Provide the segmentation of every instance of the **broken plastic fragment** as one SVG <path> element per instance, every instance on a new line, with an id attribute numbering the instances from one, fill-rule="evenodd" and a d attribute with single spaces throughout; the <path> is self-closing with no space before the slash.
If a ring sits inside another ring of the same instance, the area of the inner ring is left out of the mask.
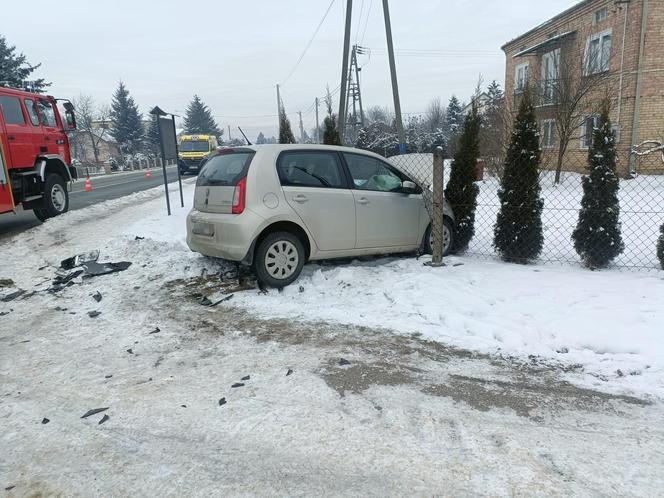
<path id="1" fill-rule="evenodd" d="M 105 407 L 101 408 L 97 408 L 89 410 L 80 418 L 86 418 L 95 414 L 100 413 L 109 409 L 111 407 Z"/>

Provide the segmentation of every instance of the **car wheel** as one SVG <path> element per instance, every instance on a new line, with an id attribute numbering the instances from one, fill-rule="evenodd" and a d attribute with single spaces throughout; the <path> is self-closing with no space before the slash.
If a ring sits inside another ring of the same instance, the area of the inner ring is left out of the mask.
<path id="1" fill-rule="evenodd" d="M 49 218 L 48 214 L 45 209 L 39 209 L 37 208 L 33 210 L 33 211 L 35 215 L 39 220 L 43 222 L 47 220 Z"/>
<path id="2" fill-rule="evenodd" d="M 51 173 L 46 176 L 43 201 L 43 208 L 34 211 L 39 220 L 45 214 L 45 218 L 53 217 L 64 213 L 68 211 L 69 203 L 68 193 L 65 181 L 59 174 Z"/>
<path id="3" fill-rule="evenodd" d="M 259 243 L 255 255 L 255 269 L 259 282 L 269 287 L 282 288 L 296 280 L 301 272 L 305 261 L 305 253 L 303 244 L 297 236 L 289 232 L 276 232 L 270 234 Z"/>
<path id="4" fill-rule="evenodd" d="M 450 219 L 445 217 L 443 221 L 443 256 L 446 256 L 450 254 L 453 242 L 454 234 L 454 227 L 453 223 Z M 424 252 L 427 254 L 432 254 L 433 238 L 432 227 L 431 223 L 426 230 L 424 244 Z"/>

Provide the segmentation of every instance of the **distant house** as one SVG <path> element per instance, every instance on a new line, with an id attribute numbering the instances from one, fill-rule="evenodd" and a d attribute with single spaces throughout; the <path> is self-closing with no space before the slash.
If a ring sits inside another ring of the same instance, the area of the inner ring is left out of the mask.
<path id="1" fill-rule="evenodd" d="M 70 135 L 71 150 L 73 158 L 77 160 L 83 165 L 101 165 L 107 163 L 112 158 L 120 158 L 120 149 L 117 143 L 114 142 L 107 130 L 102 128 L 96 128 L 89 132 L 85 131 L 77 131 Z M 95 157 L 95 146 L 97 153 Z"/>
<path id="2" fill-rule="evenodd" d="M 486 92 L 482 92 L 477 96 L 476 101 L 478 105 L 478 110 L 481 115 L 484 111 L 486 106 L 489 100 L 489 96 Z M 471 99 L 469 103 L 464 106 L 461 113 L 465 116 L 470 113 L 472 107 L 472 103 L 473 99 Z"/>
<path id="3" fill-rule="evenodd" d="M 505 44 L 502 48 L 506 56 L 505 94 L 507 103 L 513 109 L 526 85 L 534 90 L 544 158 L 556 164 L 561 147 L 560 133 L 565 131 L 565 111 L 578 99 L 579 105 L 566 116 L 571 118 L 566 130 L 572 130 L 565 154 L 560 155 L 564 170 L 580 170 L 585 167 L 587 150 L 591 144 L 593 128 L 597 121 L 598 103 L 606 94 L 610 96 L 612 106 L 611 115 L 618 140 L 619 168 L 623 175 L 635 170 L 635 157 L 629 153 L 632 145 L 659 138 L 664 134 L 664 0 L 582 0 L 578 4 Z"/>

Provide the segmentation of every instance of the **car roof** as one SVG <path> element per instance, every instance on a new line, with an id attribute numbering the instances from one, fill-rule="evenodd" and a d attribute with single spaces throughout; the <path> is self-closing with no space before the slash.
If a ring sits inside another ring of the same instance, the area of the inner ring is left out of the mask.
<path id="1" fill-rule="evenodd" d="M 252 145 L 246 145 L 235 147 L 231 147 L 230 149 L 246 150 L 249 149 L 257 152 L 261 150 L 276 153 L 283 151 L 293 151 L 306 150 L 310 151 L 314 150 L 327 151 L 333 151 L 360 154 L 370 156 L 385 161 L 386 158 L 370 151 L 347 146 L 341 146 L 321 144 L 254 144 Z"/>

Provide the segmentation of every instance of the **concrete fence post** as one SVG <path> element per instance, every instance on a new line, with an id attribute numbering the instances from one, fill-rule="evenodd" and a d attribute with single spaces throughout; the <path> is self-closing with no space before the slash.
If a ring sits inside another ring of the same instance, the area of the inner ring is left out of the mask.
<path id="1" fill-rule="evenodd" d="M 432 246 L 432 264 L 436 266 L 442 265 L 443 253 L 444 226 L 443 219 L 444 191 L 444 160 L 442 147 L 437 147 L 434 152 L 433 161 L 433 173 L 432 228 L 433 241 Z"/>

